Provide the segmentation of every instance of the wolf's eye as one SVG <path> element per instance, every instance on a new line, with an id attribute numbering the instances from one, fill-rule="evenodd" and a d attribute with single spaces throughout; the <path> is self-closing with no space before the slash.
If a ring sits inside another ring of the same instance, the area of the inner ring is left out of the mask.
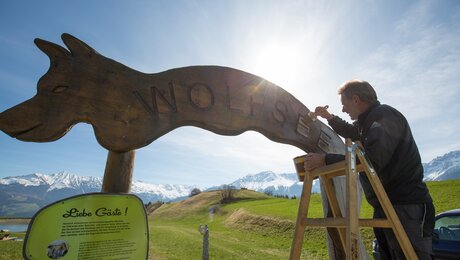
<path id="1" fill-rule="evenodd" d="M 61 86 L 57 86 L 51 91 L 55 93 L 60 93 L 64 91 L 68 88 L 68 86 L 64 86 L 60 85 Z"/>

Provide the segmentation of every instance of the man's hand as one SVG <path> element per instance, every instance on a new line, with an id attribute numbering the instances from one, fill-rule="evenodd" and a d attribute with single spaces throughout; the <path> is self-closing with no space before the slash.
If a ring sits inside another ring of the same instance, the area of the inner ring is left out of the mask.
<path id="1" fill-rule="evenodd" d="M 323 154 L 310 153 L 305 156 L 305 160 L 304 165 L 305 170 L 310 171 L 315 169 L 326 165 L 325 160 L 325 155 Z"/>
<path id="2" fill-rule="evenodd" d="M 316 115 L 326 119 L 328 120 L 332 118 L 332 114 L 329 113 L 327 109 L 329 107 L 327 106 L 323 106 L 325 107 L 319 106 L 315 108 L 315 113 Z"/>

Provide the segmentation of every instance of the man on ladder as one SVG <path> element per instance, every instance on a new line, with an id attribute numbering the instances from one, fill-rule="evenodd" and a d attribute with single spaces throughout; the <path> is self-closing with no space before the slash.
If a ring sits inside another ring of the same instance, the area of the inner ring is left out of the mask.
<path id="1" fill-rule="evenodd" d="M 401 113 L 392 107 L 380 104 L 375 91 L 369 83 L 365 81 L 354 80 L 346 82 L 339 88 L 338 92 L 341 97 L 342 111 L 348 114 L 354 122 L 350 124 L 335 115 L 329 113 L 326 107 L 319 107 L 315 108 L 315 114 L 327 119 L 328 123 L 340 136 L 362 142 L 366 155 L 372 163 L 395 210 L 419 259 L 432 259 L 432 236 L 434 224 L 435 209 L 427 187 L 423 181 L 423 168 L 418 149 L 407 121 Z M 397 239 L 391 229 L 374 228 L 374 233 L 379 245 L 379 253 L 382 259 L 401 259 L 405 258 Z M 310 154 L 305 157 L 305 169 L 309 171 L 344 159 L 344 155 L 330 154 Z M 380 205 L 366 175 L 360 174 L 360 181 L 367 200 L 374 207 L 374 218 L 384 218 L 385 214 Z"/>

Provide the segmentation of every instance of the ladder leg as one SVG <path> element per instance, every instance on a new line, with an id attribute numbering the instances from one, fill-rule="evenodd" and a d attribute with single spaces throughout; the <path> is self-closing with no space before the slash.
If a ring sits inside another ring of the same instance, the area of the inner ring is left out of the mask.
<path id="1" fill-rule="evenodd" d="M 365 163 L 365 172 L 373 188 L 385 214 L 398 241 L 400 245 L 403 252 L 407 259 L 419 259 L 415 252 L 411 243 L 391 203 L 380 181 L 380 180 L 372 166 L 369 164 L 364 156 L 361 152 L 358 152 L 358 156 L 361 162 Z"/>
<path id="2" fill-rule="evenodd" d="M 313 180 L 310 176 L 309 172 L 306 172 L 305 175 L 303 187 L 301 196 L 299 204 L 298 214 L 295 229 L 293 241 L 291 247 L 290 260 L 296 260 L 300 259 L 301 251 L 303 242 L 305 227 L 305 218 L 307 217 L 310 198 L 312 188 L 312 184 Z"/>
<path id="3" fill-rule="evenodd" d="M 351 141 L 347 139 L 347 149 L 354 149 L 350 150 L 346 153 L 346 200 L 347 201 L 346 208 L 347 213 L 346 220 L 346 260 L 355 259 L 359 259 L 359 250 L 358 246 L 359 230 L 359 225 L 358 221 L 359 217 L 358 213 L 357 196 L 357 183 L 356 160 L 355 155 L 354 148 L 351 147 Z"/>

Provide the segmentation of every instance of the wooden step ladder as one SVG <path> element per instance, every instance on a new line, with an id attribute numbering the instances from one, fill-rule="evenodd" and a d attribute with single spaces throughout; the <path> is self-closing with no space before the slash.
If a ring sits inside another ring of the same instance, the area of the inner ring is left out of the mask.
<path id="1" fill-rule="evenodd" d="M 373 167 L 366 157 L 362 148 L 355 143 L 352 143 L 350 139 L 346 139 L 346 151 L 345 160 L 337 163 L 318 168 L 310 172 L 306 171 L 304 176 L 299 175 L 299 178 L 303 177 L 304 181 L 303 188 L 300 200 L 295 230 L 290 255 L 290 260 L 300 259 L 305 227 L 316 227 L 337 228 L 341 249 L 345 254 L 347 259 L 359 259 L 358 239 L 360 227 L 368 227 L 391 228 L 393 231 L 407 259 L 418 259 L 418 258 L 380 181 Z M 385 219 L 360 219 L 357 201 L 358 199 L 358 192 L 357 177 L 359 172 L 365 172 L 387 218 Z M 327 218 L 307 218 L 313 179 L 319 178 L 324 186 L 333 217 Z M 345 175 L 346 181 L 346 217 L 342 215 L 332 182 L 332 177 Z M 356 164 L 356 157 L 359 158 L 360 163 Z"/>

